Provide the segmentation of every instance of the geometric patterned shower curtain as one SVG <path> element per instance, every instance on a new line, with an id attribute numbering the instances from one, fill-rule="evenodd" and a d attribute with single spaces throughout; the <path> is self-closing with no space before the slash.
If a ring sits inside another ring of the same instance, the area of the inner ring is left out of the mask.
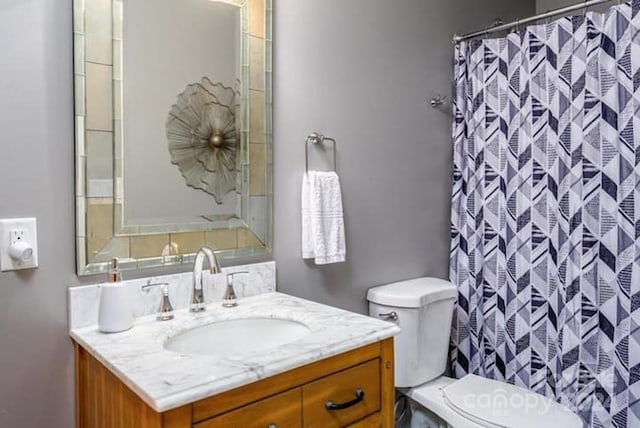
<path id="1" fill-rule="evenodd" d="M 612 7 L 606 14 L 589 13 L 530 27 L 502 38 L 459 43 L 455 52 L 454 173 L 450 278 L 460 288 L 452 333 L 452 368 L 456 378 L 471 373 L 521 386 L 557 400 L 578 413 L 589 427 L 640 428 L 640 0 Z"/>

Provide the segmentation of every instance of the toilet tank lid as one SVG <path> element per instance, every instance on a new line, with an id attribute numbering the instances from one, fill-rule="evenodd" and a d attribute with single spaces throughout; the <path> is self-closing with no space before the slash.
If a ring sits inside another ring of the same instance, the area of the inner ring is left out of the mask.
<path id="1" fill-rule="evenodd" d="M 424 277 L 413 279 L 375 287 L 368 289 L 367 298 L 369 302 L 391 307 L 414 308 L 418 308 L 441 300 L 452 299 L 457 296 L 457 289 L 451 282 L 437 278 Z"/>

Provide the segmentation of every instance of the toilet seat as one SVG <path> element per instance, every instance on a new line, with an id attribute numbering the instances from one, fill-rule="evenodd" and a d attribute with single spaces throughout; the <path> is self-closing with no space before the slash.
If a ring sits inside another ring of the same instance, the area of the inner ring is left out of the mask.
<path id="1" fill-rule="evenodd" d="M 465 417 L 483 426 L 494 428 L 533 428 L 555 426 L 560 426 L 566 428 L 581 427 L 582 423 L 576 415 L 567 408 L 548 398 L 523 388 L 474 375 L 468 375 L 442 389 L 442 393 L 446 403 L 453 409 Z"/>
<path id="2" fill-rule="evenodd" d="M 426 408 L 434 412 L 454 428 L 532 428 L 549 427 L 582 428 L 583 424 L 580 418 L 564 406 L 550 399 L 522 388 L 473 375 L 469 375 L 459 380 L 443 377 L 411 389 L 403 391 L 407 396 Z"/>

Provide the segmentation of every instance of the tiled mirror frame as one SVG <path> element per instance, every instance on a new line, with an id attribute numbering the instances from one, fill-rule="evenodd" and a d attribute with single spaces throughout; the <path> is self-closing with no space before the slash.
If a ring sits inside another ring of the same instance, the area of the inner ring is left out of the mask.
<path id="1" fill-rule="evenodd" d="M 122 22 L 122 0 L 74 0 L 74 54 L 76 170 L 76 246 L 78 275 L 91 275 L 107 271 L 109 257 L 120 257 L 123 270 L 132 270 L 192 263 L 196 250 L 205 245 L 212 247 L 221 259 L 226 260 L 241 257 L 262 256 L 271 254 L 272 232 L 272 71 L 271 29 L 272 0 L 234 0 L 242 9 L 242 103 L 244 108 L 241 150 L 240 197 L 240 219 L 231 220 L 221 228 L 205 230 L 193 230 L 183 227 L 178 231 L 175 225 L 167 225 L 165 230 L 150 232 L 141 227 L 136 233 L 118 234 L 121 216 L 115 215 L 121 204 L 121 192 L 117 191 L 122 170 L 121 119 L 116 113 L 123 109 L 113 109 L 115 103 L 121 102 L 122 68 L 122 27 L 112 23 Z M 87 188 L 87 169 L 89 144 L 87 133 L 92 131 L 110 139 L 112 143 L 113 170 L 111 195 L 90 197 Z M 86 31 L 86 6 L 91 2 L 109 8 L 108 12 L 121 18 L 112 20 L 110 37 L 112 44 L 111 57 L 97 61 L 87 56 L 86 47 L 93 35 Z M 90 93 L 86 82 L 96 76 L 88 76 L 97 69 L 107 76 L 112 95 L 106 102 L 113 117 L 101 124 L 90 113 L 105 97 Z M 260 238 L 252 232 L 251 226 L 260 226 L 262 230 Z"/>

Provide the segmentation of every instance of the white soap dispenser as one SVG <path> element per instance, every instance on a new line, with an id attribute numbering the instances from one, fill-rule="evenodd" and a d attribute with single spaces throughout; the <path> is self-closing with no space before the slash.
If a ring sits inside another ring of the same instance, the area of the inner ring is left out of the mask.
<path id="1" fill-rule="evenodd" d="M 132 327 L 133 319 L 133 309 L 127 286 L 121 280 L 117 258 L 113 258 L 110 265 L 108 276 L 108 282 L 101 287 L 101 291 L 98 318 L 98 326 L 100 331 L 107 333 L 114 333 L 127 330 Z"/>

